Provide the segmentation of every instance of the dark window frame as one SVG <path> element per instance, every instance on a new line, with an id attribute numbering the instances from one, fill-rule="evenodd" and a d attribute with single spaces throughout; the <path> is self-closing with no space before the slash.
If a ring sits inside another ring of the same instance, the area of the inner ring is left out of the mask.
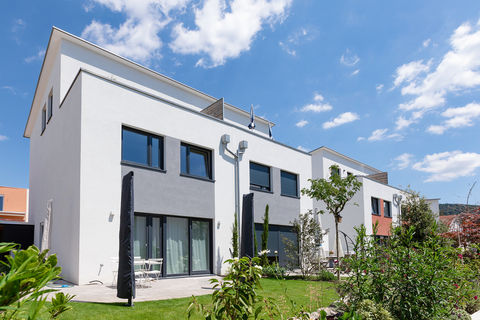
<path id="1" fill-rule="evenodd" d="M 295 198 L 299 198 L 299 174 L 283 170 L 280 170 L 280 180 L 281 196 L 291 197 Z M 283 186 L 282 182 L 283 176 L 282 174 L 286 174 L 290 175 L 295 176 L 296 185 L 295 190 L 295 194 L 293 195 L 287 193 L 283 191 Z"/>
<path id="2" fill-rule="evenodd" d="M 388 218 L 392 218 L 392 213 L 391 202 L 389 201 L 383 200 L 384 205 L 384 217 Z M 386 211 L 385 209 L 388 208 L 388 214 L 387 216 Z"/>
<path id="3" fill-rule="evenodd" d="M 335 174 L 336 174 L 341 177 L 341 171 L 340 167 L 336 168 L 330 168 L 330 177 L 331 177 Z"/>
<path id="4" fill-rule="evenodd" d="M 250 160 L 249 166 L 249 170 L 250 188 L 251 190 L 264 192 L 273 193 L 272 182 L 272 169 L 271 167 L 257 162 L 251 161 Z M 252 184 L 252 176 L 251 172 L 252 168 L 252 164 L 255 165 L 269 169 L 268 170 L 269 179 L 269 183 L 268 187 L 257 184 Z"/>
<path id="5" fill-rule="evenodd" d="M 213 255 L 214 251 L 213 234 L 213 220 L 208 218 L 189 217 L 172 215 L 162 215 L 140 212 L 135 212 L 134 216 L 143 216 L 147 219 L 146 223 L 147 251 L 147 258 L 151 256 L 152 251 L 151 247 L 152 225 L 152 218 L 159 218 L 161 227 L 162 251 L 161 255 L 163 260 L 162 269 L 162 278 L 185 276 L 190 276 L 208 274 L 212 274 L 213 270 Z M 166 235 L 167 221 L 167 217 L 180 218 L 188 219 L 188 267 L 189 271 L 187 273 L 175 274 L 167 274 L 167 260 L 166 254 L 167 250 L 166 245 L 167 240 Z M 209 223 L 209 270 L 192 271 L 192 221 L 201 221 Z"/>
<path id="6" fill-rule="evenodd" d="M 165 140 L 164 136 L 159 135 L 137 129 L 126 126 L 122 126 L 122 143 L 121 160 L 122 164 L 130 165 L 149 169 L 153 169 L 161 171 L 165 171 Z M 123 159 L 124 145 L 124 138 L 123 134 L 124 130 L 143 135 L 147 136 L 147 164 L 137 162 Z M 152 139 L 154 138 L 158 139 L 159 143 L 158 153 L 158 166 L 152 166 Z"/>
<path id="7" fill-rule="evenodd" d="M 375 197 L 371 197 L 371 214 L 374 215 L 379 216 L 381 215 L 380 206 L 380 199 Z M 374 200 L 376 203 L 376 213 L 375 211 Z"/>
<path id="8" fill-rule="evenodd" d="M 45 104 L 42 109 L 42 116 L 41 120 L 42 122 L 42 126 L 41 135 L 43 134 L 46 128 L 47 123 L 46 106 Z"/>
<path id="9" fill-rule="evenodd" d="M 49 94 L 47 100 L 47 124 L 49 123 L 53 115 L 53 89 L 52 89 Z"/>
<path id="10" fill-rule="evenodd" d="M 180 147 L 180 175 L 189 177 L 198 178 L 204 180 L 213 180 L 213 169 L 212 154 L 212 150 L 184 142 L 181 142 Z M 198 175 L 190 173 L 191 170 L 190 165 L 190 153 L 193 152 L 199 154 L 203 154 L 206 158 L 206 170 L 207 176 Z M 186 172 L 182 172 L 182 147 L 186 147 L 186 153 L 185 166 Z"/>
<path id="11" fill-rule="evenodd" d="M 0 195 L 0 200 L 1 198 L 0 205 L 0 211 L 4 211 L 4 203 L 5 199 L 4 195 Z"/>

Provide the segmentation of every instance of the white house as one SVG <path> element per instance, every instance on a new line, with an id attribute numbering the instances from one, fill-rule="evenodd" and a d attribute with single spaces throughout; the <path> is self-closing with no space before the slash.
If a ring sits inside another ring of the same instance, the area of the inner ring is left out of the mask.
<path id="1" fill-rule="evenodd" d="M 220 273 L 225 271 L 223 262 L 230 257 L 232 227 L 236 208 L 236 196 L 254 192 L 254 223 L 261 223 L 266 204 L 270 206 L 270 248 L 279 251 L 281 263 L 284 258 L 282 237 L 295 238 L 289 223 L 299 215 L 319 206 L 310 199 L 300 194 L 301 189 L 309 186 L 308 178 L 327 177 L 330 163 L 339 163 L 343 174 L 351 173 L 360 177 L 364 185 L 354 201 L 360 205 L 347 208 L 341 230 L 353 238 L 352 226 L 364 223 L 371 231 L 371 222 L 377 219 L 372 215 L 371 198 L 379 199 L 379 219 L 395 220 L 397 212 L 393 197 L 400 191 L 379 181 L 380 171 L 324 147 L 308 153 L 269 139 L 269 121 L 255 116 L 256 129 L 251 130 L 246 127 L 251 122 L 249 113 L 151 70 L 59 29 L 53 27 L 24 134 L 30 141 L 30 191 L 29 205 L 32 221 L 35 225 L 35 242 L 39 244 L 47 231 L 51 251 L 57 254 L 64 279 L 79 284 L 94 280 L 111 281 L 113 268 L 110 258 L 118 256 L 119 218 L 122 176 L 134 171 L 135 232 L 135 254 L 144 258 L 164 258 L 162 276 L 171 276 Z M 239 157 L 238 194 L 236 190 L 235 157 L 227 150 L 238 150 L 244 151 Z M 321 221 L 325 228 L 331 228 L 330 217 L 324 214 Z M 382 207 L 389 201 L 391 217 L 386 217 Z M 46 228 L 47 207 L 52 215 Z M 331 246 L 331 239 L 325 243 L 325 252 Z"/>

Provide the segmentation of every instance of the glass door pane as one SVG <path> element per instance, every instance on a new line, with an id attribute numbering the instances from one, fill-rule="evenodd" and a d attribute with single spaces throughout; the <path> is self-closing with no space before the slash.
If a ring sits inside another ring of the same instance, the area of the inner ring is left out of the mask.
<path id="1" fill-rule="evenodd" d="M 167 274 L 187 274 L 189 271 L 188 261 L 189 257 L 188 246 L 188 219 L 184 218 L 166 217 L 166 270 Z"/>
<path id="2" fill-rule="evenodd" d="M 192 272 L 201 271 L 206 271 L 210 270 L 210 251 L 209 222 L 206 221 L 192 220 Z"/>
<path id="3" fill-rule="evenodd" d="M 153 259 L 157 259 L 162 258 L 162 241 L 161 218 L 156 217 L 152 217 L 151 236 L 151 241 L 150 245 L 151 251 L 150 256 L 149 258 Z M 159 264 L 155 264 L 150 268 L 153 270 L 160 270 L 160 266 Z"/>
<path id="4" fill-rule="evenodd" d="M 140 257 L 143 259 L 147 259 L 147 218 L 144 216 L 134 216 L 134 257 Z"/>

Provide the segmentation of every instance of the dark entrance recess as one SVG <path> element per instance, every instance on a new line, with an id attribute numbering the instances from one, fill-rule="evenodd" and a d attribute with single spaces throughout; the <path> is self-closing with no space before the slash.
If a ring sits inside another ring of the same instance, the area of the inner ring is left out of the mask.
<path id="1" fill-rule="evenodd" d="M 34 225 L 22 223 L 13 223 L 6 222 L 8 223 L 0 223 L 0 242 L 11 242 L 16 243 L 20 245 L 21 249 L 25 249 L 34 244 Z"/>
<path id="2" fill-rule="evenodd" d="M 278 253 L 278 258 L 280 266 L 286 266 L 288 259 L 286 252 L 286 247 L 284 239 L 288 239 L 292 241 L 296 244 L 297 242 L 297 235 L 291 226 L 269 225 L 268 248 L 271 252 L 268 254 L 269 260 L 275 261 L 275 251 L 279 252 Z M 260 252 L 261 249 L 261 242 L 263 230 L 263 224 L 259 223 L 255 223 L 255 229 L 257 241 L 257 247 Z"/>

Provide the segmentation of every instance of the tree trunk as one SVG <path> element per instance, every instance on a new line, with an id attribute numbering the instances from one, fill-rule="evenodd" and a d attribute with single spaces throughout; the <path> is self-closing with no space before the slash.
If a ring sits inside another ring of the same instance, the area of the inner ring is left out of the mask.
<path id="1" fill-rule="evenodd" d="M 339 218 L 335 217 L 335 221 L 336 245 L 337 266 L 337 279 L 340 280 L 340 264 L 339 247 L 339 242 L 338 225 L 338 219 Z"/>

